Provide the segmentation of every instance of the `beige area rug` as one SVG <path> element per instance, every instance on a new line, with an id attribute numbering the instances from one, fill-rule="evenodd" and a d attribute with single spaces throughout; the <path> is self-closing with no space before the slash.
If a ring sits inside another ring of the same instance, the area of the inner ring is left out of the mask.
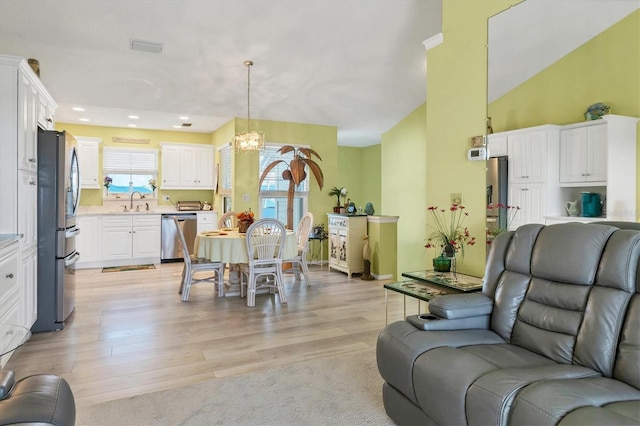
<path id="1" fill-rule="evenodd" d="M 364 425 L 391 425 L 395 424 L 386 416 L 382 401 L 382 380 L 378 372 L 375 361 L 375 348 L 357 352 L 301 362 L 260 372 L 211 380 L 197 384 L 78 408 L 76 425 Z"/>

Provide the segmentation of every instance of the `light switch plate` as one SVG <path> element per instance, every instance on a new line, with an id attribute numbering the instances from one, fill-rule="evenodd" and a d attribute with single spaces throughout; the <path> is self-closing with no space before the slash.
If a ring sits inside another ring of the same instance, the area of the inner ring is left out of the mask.
<path id="1" fill-rule="evenodd" d="M 244 202 L 250 202 L 250 194 L 243 194 L 243 196 L 242 197 Z"/>

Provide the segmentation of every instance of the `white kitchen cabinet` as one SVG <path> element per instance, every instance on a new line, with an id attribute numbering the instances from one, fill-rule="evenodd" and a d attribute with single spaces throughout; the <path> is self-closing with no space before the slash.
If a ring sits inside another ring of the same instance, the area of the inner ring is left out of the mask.
<path id="1" fill-rule="evenodd" d="M 514 215 L 512 220 L 509 225 L 509 229 L 513 230 L 522 225 L 530 223 L 534 223 L 545 224 L 546 202 L 546 184 L 542 183 L 537 183 L 517 184 L 510 184 L 508 193 L 509 205 L 519 206 L 520 210 Z"/>
<path id="2" fill-rule="evenodd" d="M 489 158 L 493 157 L 508 156 L 508 145 L 507 136 L 501 132 L 496 134 L 489 134 L 487 137 L 487 145 L 489 153 Z"/>
<path id="3" fill-rule="evenodd" d="M 38 90 L 29 74 L 22 71 L 19 75 L 18 98 L 18 153 L 19 169 L 32 172 L 37 172 L 37 121 L 36 117 L 38 104 Z"/>
<path id="4" fill-rule="evenodd" d="M 364 264 L 362 253 L 364 242 L 364 238 L 367 233 L 367 216 L 352 216 L 340 214 L 328 214 L 329 263 L 329 270 L 334 269 L 347 273 L 349 279 L 353 273 L 360 273 L 364 271 Z"/>
<path id="5" fill-rule="evenodd" d="M 102 217 L 102 230 L 101 234 L 102 266 L 117 266 L 141 263 L 160 263 L 161 231 L 160 227 L 161 221 L 159 214 L 133 214 L 123 215 L 106 215 Z"/>
<path id="6" fill-rule="evenodd" d="M 516 206 L 520 208 L 509 225 L 511 230 L 526 223 L 537 223 L 544 224 L 546 215 L 560 215 L 564 209 L 564 200 L 561 200 L 559 184 L 559 126 L 551 125 L 544 125 L 490 135 L 491 137 L 506 138 L 508 146 L 508 184 L 507 205 Z"/>
<path id="7" fill-rule="evenodd" d="M 535 130 L 520 132 L 508 135 L 509 169 L 509 183 L 547 182 L 548 144 L 549 137 L 555 137 L 556 131 L 552 132 L 546 129 L 535 129 Z M 557 143 L 552 146 L 557 147 Z"/>
<path id="8" fill-rule="evenodd" d="M 80 137 L 76 137 L 81 181 L 81 188 L 86 189 L 101 189 L 102 183 L 99 179 L 100 174 L 99 163 L 100 148 L 101 138 Z"/>
<path id="9" fill-rule="evenodd" d="M 638 118 L 609 114 L 598 120 L 590 121 L 563 126 L 561 133 L 560 180 L 563 200 L 579 200 L 581 191 L 600 193 L 605 201 L 602 220 L 637 221 L 636 196 L 638 180 L 636 166 L 636 147 Z"/>
<path id="10" fill-rule="evenodd" d="M 38 193 L 37 188 L 37 174 L 30 172 L 19 170 L 18 175 L 18 233 L 23 235 L 22 243 L 28 251 L 37 247 L 37 197 Z"/>
<path id="11" fill-rule="evenodd" d="M 81 232 L 76 239 L 77 250 L 80 255 L 80 259 L 76 264 L 77 268 L 89 267 L 96 266 L 96 262 L 100 260 L 101 255 L 100 246 L 100 242 L 101 216 L 97 215 L 91 215 L 89 216 L 77 216 L 76 223 Z"/>
<path id="12" fill-rule="evenodd" d="M 560 133 L 560 184 L 577 183 L 588 185 L 606 185 L 607 173 L 606 123 L 602 122 L 597 125 L 564 129 Z"/>
<path id="13" fill-rule="evenodd" d="M 20 304 L 18 307 L 19 319 L 19 324 L 27 328 L 31 328 L 37 318 L 37 250 L 25 253 L 21 253 L 21 258 L 20 287 L 21 291 Z"/>
<path id="14" fill-rule="evenodd" d="M 217 212 L 213 211 L 197 211 L 197 232 L 200 233 L 206 231 L 218 230 L 217 217 Z"/>
<path id="15" fill-rule="evenodd" d="M 46 130 L 55 130 L 55 111 L 57 107 L 56 103 L 53 100 L 47 93 L 40 92 L 39 95 L 38 109 L 37 118 L 37 122 L 40 127 Z"/>
<path id="16" fill-rule="evenodd" d="M 210 145 L 182 144 L 174 144 L 162 143 L 162 159 L 161 163 L 162 167 L 161 173 L 162 177 L 161 189 L 214 189 L 214 147 Z"/>
<path id="17" fill-rule="evenodd" d="M 180 168 L 181 170 L 180 164 L 181 152 L 180 147 L 176 145 L 162 144 L 161 155 L 161 174 L 162 178 L 161 185 L 161 189 L 171 189 L 180 188 Z"/>

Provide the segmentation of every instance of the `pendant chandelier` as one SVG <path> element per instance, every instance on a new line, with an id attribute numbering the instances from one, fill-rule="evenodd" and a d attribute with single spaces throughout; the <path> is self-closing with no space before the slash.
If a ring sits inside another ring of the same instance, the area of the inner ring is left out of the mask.
<path id="1" fill-rule="evenodd" d="M 247 68 L 247 131 L 236 133 L 234 136 L 234 143 L 236 151 L 241 151 L 245 152 L 263 150 L 264 148 L 264 136 L 263 132 L 250 131 L 250 69 L 253 64 L 253 61 L 245 61 L 244 64 Z"/>

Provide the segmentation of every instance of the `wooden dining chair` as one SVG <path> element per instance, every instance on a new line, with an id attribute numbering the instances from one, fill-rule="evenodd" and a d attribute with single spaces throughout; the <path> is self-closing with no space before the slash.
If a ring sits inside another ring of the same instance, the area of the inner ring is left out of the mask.
<path id="1" fill-rule="evenodd" d="M 272 294 L 277 289 L 281 303 L 287 303 L 286 293 L 283 282 L 282 259 L 286 238 L 286 231 L 283 223 L 275 219 L 266 218 L 255 221 L 248 229 L 246 235 L 246 242 L 248 257 L 248 264 L 242 266 L 240 284 L 241 296 L 244 296 L 244 286 L 247 286 L 247 306 L 254 307 L 257 288 L 269 287 Z M 247 280 L 245 285 L 244 280 L 245 276 Z"/>
<path id="2" fill-rule="evenodd" d="M 184 264 L 179 292 L 182 296 L 182 302 L 188 302 L 191 285 L 198 282 L 204 281 L 213 282 L 215 290 L 217 284 L 218 297 L 224 296 L 224 283 L 223 279 L 224 271 L 224 263 L 212 261 L 204 258 L 199 258 L 193 254 L 189 253 L 184 234 L 177 216 L 172 216 L 178 233 L 178 240 L 182 249 Z M 203 278 L 195 278 L 194 275 L 203 272 L 211 272 L 214 274 Z"/>
<path id="3" fill-rule="evenodd" d="M 296 281 L 300 281 L 300 270 L 301 268 L 307 285 L 310 286 L 309 271 L 307 261 L 307 257 L 309 242 L 309 238 L 313 224 L 314 218 L 313 214 L 310 212 L 306 212 L 303 216 L 298 225 L 297 238 L 297 244 L 298 254 L 293 258 L 284 260 L 285 264 L 288 262 L 292 264 L 296 280 Z"/>
<path id="4" fill-rule="evenodd" d="M 237 213 L 234 211 L 228 211 L 222 215 L 218 221 L 218 229 L 231 228 L 235 228 L 237 225 Z"/>

